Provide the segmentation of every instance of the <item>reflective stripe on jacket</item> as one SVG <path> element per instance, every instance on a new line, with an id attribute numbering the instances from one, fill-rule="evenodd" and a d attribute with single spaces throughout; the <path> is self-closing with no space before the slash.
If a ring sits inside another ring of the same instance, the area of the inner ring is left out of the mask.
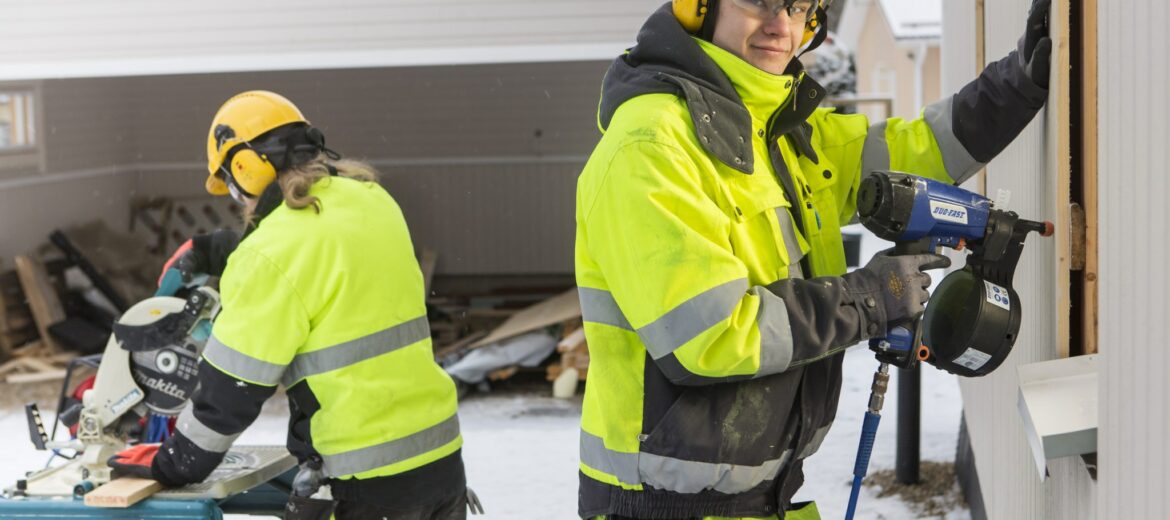
<path id="1" fill-rule="evenodd" d="M 293 210 L 283 205 L 269 213 L 231 255 L 221 283 L 222 307 L 203 355 L 205 363 L 243 388 L 272 388 L 281 383 L 288 389 L 292 418 L 288 448 L 300 459 L 320 458 L 326 476 L 368 478 L 401 474 L 455 453 L 461 446 L 453 381 L 434 363 L 424 301 L 423 280 L 402 212 L 387 192 L 378 185 L 334 176 L 317 182 L 309 193 L 319 199 L 321 210 Z M 228 417 L 239 402 L 199 402 L 180 415 L 177 431 L 205 451 L 223 452 L 255 416 L 249 403 L 244 421 Z M 232 398 L 226 389 L 218 397 Z"/>
<path id="2" fill-rule="evenodd" d="M 842 351 L 856 342 L 884 331 L 884 315 L 856 303 L 840 277 L 847 270 L 840 228 L 855 216 L 857 190 L 864 171 L 895 169 L 950 182 L 962 182 L 991 158 L 956 137 L 954 103 L 971 102 L 990 91 L 986 82 L 926 109 L 917 120 L 890 119 L 873 124 L 861 115 L 841 115 L 816 107 L 825 92 L 794 63 L 787 76 L 768 75 L 720 48 L 688 37 L 664 6 L 639 33 L 639 45 L 615 62 L 607 74 L 598 119 L 604 135 L 579 178 L 577 193 L 576 273 L 591 357 L 590 384 L 586 389 L 580 445 L 580 516 L 613 514 L 643 518 L 773 515 L 800 485 L 800 460 L 814 453 L 832 422 L 840 389 Z M 1000 118 L 1001 130 L 1015 136 L 1035 113 L 1037 107 L 1019 107 L 1023 122 Z M 997 101 L 1024 102 L 1007 94 Z"/>

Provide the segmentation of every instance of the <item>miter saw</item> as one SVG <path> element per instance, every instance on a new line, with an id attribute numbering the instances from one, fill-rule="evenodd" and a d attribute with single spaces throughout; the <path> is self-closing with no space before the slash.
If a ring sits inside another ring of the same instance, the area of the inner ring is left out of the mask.
<path id="1" fill-rule="evenodd" d="M 201 278 L 186 286 L 187 298 L 157 294 L 129 308 L 116 324 L 100 360 L 91 388 L 79 392 L 80 401 L 60 411 L 57 420 L 68 426 L 72 439 L 58 442 L 47 434 L 35 404 L 26 406 L 31 439 L 36 448 L 67 459 L 66 463 L 34 472 L 3 493 L 8 500 L 0 501 L 0 514 L 20 500 L 61 497 L 79 497 L 112 479 L 107 459 L 135 443 L 163 441 L 169 434 L 176 416 L 186 407 L 198 384 L 199 359 L 211 332 L 211 325 L 221 306 L 218 291 L 203 285 Z M 204 483 L 161 492 L 156 497 L 168 499 L 208 499 L 221 500 L 267 482 L 281 488 L 283 484 L 270 481 L 295 467 L 295 461 L 283 446 L 237 446 L 230 451 L 221 465 Z M 180 289 L 177 270 L 164 276 L 159 292 L 172 294 Z M 68 378 L 63 388 L 62 403 L 67 401 Z M 283 497 L 277 509 L 283 509 Z"/>

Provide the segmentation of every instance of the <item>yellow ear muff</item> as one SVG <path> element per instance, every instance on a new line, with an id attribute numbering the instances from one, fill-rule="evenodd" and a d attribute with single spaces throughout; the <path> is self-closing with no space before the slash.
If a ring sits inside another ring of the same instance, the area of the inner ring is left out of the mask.
<path id="1" fill-rule="evenodd" d="M 265 158 L 260 155 L 253 149 L 245 145 L 230 156 L 230 171 L 233 178 L 238 185 L 251 196 L 258 196 L 276 179 L 276 172 L 274 166 Z"/>
<path id="2" fill-rule="evenodd" d="M 684 29 L 691 33 L 698 33 L 701 29 L 709 9 L 710 0 L 673 0 L 673 10 L 674 14 Z"/>
<path id="3" fill-rule="evenodd" d="M 807 45 L 815 38 L 819 25 L 819 18 L 815 13 L 806 24 L 804 33 L 802 38 L 801 47 Z"/>

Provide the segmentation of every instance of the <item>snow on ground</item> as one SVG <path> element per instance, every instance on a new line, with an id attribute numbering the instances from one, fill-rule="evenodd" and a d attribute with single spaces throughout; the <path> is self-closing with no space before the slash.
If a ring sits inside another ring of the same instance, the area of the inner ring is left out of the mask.
<path id="1" fill-rule="evenodd" d="M 481 520 L 576 519 L 579 400 L 564 401 L 536 395 L 477 394 L 460 403 L 460 419 L 465 441 L 464 454 L 469 483 L 483 500 L 487 513 Z M 796 500 L 816 500 L 824 519 L 844 517 L 861 420 L 867 402 L 872 374 L 877 365 L 869 351 L 857 347 L 846 355 L 845 380 L 836 423 L 818 453 L 805 462 L 806 482 Z M 922 459 L 948 461 L 954 458 L 961 403 L 957 382 L 953 377 L 930 368 L 923 370 Z M 0 460 L 0 488 L 9 487 L 28 470 L 44 467 L 47 456 L 32 449 L 21 409 L 0 410 L 0 439 L 7 448 Z M 286 412 L 282 403 L 273 402 L 238 442 L 249 444 L 282 444 L 285 438 Z M 896 406 L 894 376 L 869 471 L 894 467 Z M 893 497 L 879 499 L 870 488 L 865 488 L 859 502 L 857 519 L 902 519 L 916 516 L 907 504 Z M 948 519 L 970 519 L 968 510 L 949 513 Z M 42 409 L 49 409 L 49 403 L 41 403 Z"/>

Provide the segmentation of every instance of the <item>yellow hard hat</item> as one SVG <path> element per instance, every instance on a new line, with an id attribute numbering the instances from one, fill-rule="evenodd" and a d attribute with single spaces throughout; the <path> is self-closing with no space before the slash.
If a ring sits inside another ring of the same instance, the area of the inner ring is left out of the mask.
<path id="1" fill-rule="evenodd" d="M 308 122 L 298 108 L 284 96 L 268 91 L 248 91 L 232 97 L 217 112 L 210 127 L 207 144 L 208 168 L 209 175 L 205 184 L 206 190 L 213 195 L 228 195 L 230 191 L 221 173 L 221 168 L 234 179 L 235 183 L 246 192 L 255 196 L 261 193 L 276 178 L 276 170 L 266 156 L 253 149 L 249 143 L 268 132 L 285 125 Z"/>

